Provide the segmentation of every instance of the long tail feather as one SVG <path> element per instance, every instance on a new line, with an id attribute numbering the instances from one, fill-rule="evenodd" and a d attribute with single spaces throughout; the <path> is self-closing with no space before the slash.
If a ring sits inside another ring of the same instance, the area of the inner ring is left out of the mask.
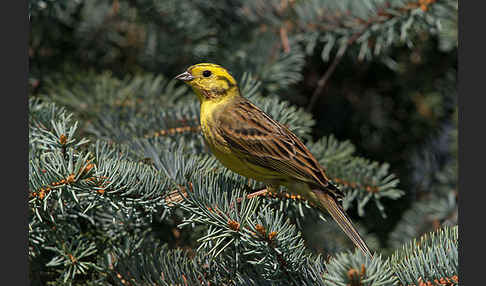
<path id="1" fill-rule="evenodd" d="M 347 215 L 344 210 L 335 200 L 335 199 L 325 192 L 320 190 L 313 190 L 318 197 L 321 204 L 330 214 L 340 227 L 345 233 L 362 252 L 367 255 L 371 258 L 372 254 L 367 245 L 360 235 Z"/>

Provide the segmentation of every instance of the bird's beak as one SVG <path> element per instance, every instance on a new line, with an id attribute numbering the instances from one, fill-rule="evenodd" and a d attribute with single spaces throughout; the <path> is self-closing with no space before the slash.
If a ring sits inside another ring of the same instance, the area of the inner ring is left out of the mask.
<path id="1" fill-rule="evenodd" d="M 187 71 L 175 77 L 175 79 L 181 80 L 184 81 L 190 81 L 194 79 L 194 76 L 193 76 L 188 72 Z"/>

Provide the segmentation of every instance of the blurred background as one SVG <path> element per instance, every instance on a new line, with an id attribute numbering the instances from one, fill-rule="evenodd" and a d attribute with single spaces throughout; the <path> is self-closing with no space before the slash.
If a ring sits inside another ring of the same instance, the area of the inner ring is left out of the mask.
<path id="1" fill-rule="evenodd" d="M 201 62 L 217 63 L 227 68 L 239 80 L 246 71 L 261 83 L 260 90 L 263 97 L 276 96 L 312 115 L 312 135 L 304 140 L 316 141 L 332 134 L 340 141 L 349 140 L 356 148 L 356 155 L 375 161 L 389 163 L 390 169 L 400 180 L 398 187 L 405 193 L 397 199 L 383 198 L 387 218 L 383 218 L 375 204 L 366 204 L 366 214 L 359 222 L 375 236 L 380 246 L 394 248 L 410 238 L 435 229 L 443 224 L 457 224 L 457 1 L 285 0 L 231 0 L 227 1 L 85 0 L 62 1 L 50 0 L 29 0 L 30 31 L 29 54 L 29 97 L 51 98 L 74 113 L 79 120 L 88 121 L 98 109 L 96 101 L 75 100 L 76 93 L 66 94 L 71 88 L 90 90 L 98 80 L 117 79 L 116 84 L 121 85 L 134 78 L 161 77 L 176 89 L 184 84 L 170 81 L 190 65 Z M 308 238 L 310 246 L 319 249 L 319 239 Z M 350 214 L 358 219 L 357 210 L 349 209 Z"/>

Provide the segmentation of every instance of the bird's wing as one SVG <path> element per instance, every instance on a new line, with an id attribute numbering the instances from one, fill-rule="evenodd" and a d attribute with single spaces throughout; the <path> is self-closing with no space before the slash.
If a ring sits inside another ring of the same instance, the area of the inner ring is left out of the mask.
<path id="1" fill-rule="evenodd" d="M 226 107 L 232 110 L 226 109 L 219 113 L 217 117 L 218 122 L 216 131 L 227 143 L 235 153 L 241 159 L 253 164 L 269 169 L 273 171 L 297 180 L 308 183 L 313 186 L 330 191 L 336 199 L 341 200 L 344 194 L 329 182 L 324 170 L 299 138 L 295 135 L 286 127 L 274 120 L 260 109 L 244 98 L 235 104 L 231 104 Z"/>

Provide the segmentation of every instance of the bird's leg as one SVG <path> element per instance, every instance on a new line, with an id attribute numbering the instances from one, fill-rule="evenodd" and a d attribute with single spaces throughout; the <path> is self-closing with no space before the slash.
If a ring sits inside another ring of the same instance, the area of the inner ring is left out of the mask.
<path id="1" fill-rule="evenodd" d="M 246 196 L 248 199 L 264 195 L 268 193 L 275 193 L 278 191 L 278 187 L 271 185 L 267 185 L 266 187 L 259 189 L 251 193 Z M 238 198 L 237 201 L 239 204 L 242 200 L 242 198 Z"/>
<path id="2" fill-rule="evenodd" d="M 263 195 L 265 195 L 268 191 L 266 187 L 263 188 L 258 190 L 257 190 L 247 195 L 247 198 L 251 198 Z"/>
<path id="3" fill-rule="evenodd" d="M 259 190 L 257 190 L 247 195 L 247 198 L 251 198 L 267 194 L 268 193 L 276 193 L 278 188 L 272 185 L 267 185 L 266 187 Z"/>

